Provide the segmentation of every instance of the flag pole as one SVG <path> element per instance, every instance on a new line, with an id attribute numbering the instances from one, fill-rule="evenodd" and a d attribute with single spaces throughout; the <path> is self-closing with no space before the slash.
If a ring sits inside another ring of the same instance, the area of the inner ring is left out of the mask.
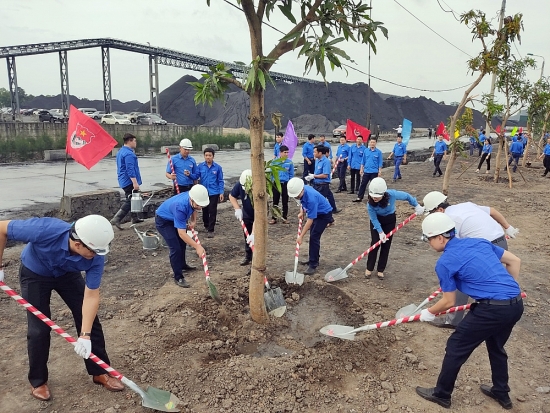
<path id="1" fill-rule="evenodd" d="M 62 198 L 63 198 L 65 194 L 66 180 L 67 169 L 68 157 L 67 151 L 66 150 L 65 159 L 64 173 L 63 180 L 63 185 Z"/>

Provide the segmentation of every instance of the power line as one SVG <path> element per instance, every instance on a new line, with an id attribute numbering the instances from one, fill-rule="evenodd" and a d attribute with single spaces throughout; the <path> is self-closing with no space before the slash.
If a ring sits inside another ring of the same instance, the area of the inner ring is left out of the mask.
<path id="1" fill-rule="evenodd" d="M 459 21 L 461 20 L 457 18 L 455 14 L 455 11 L 443 0 L 441 0 L 450 10 L 445 10 L 441 5 L 440 0 L 435 0 L 438 2 L 438 3 L 440 7 L 444 12 L 448 13 L 452 13 L 452 14 L 455 19 L 455 20 Z"/>

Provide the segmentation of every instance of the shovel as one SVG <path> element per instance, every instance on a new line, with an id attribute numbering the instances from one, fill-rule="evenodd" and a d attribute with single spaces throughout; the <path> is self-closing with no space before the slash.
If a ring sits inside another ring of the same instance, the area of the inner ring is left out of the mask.
<path id="1" fill-rule="evenodd" d="M 300 246 L 301 245 L 296 242 L 294 270 L 292 272 L 288 271 L 285 272 L 285 282 L 288 284 L 297 284 L 301 286 L 304 281 L 304 274 L 297 272 L 298 261 Z M 301 235 L 302 227 L 302 218 L 299 219 L 297 238 Z M 303 209 L 302 212 L 303 214 Z"/>
<path id="2" fill-rule="evenodd" d="M 148 386 L 147 390 L 143 390 L 132 381 L 125 377 L 102 360 L 98 358 L 95 354 L 91 353 L 89 359 L 104 369 L 113 377 L 118 379 L 132 390 L 140 395 L 142 399 L 142 406 L 159 411 L 170 412 L 178 412 L 181 410 L 175 407 L 181 402 L 176 396 L 167 391 Z M 13 290 L 4 283 L 0 281 L 0 288 L 4 291 L 18 303 L 45 323 L 54 331 L 60 335 L 68 342 L 74 345 L 77 341 L 51 320 L 20 296 Z"/>
<path id="3" fill-rule="evenodd" d="M 210 276 L 207 262 L 206 257 L 206 253 L 203 253 L 202 258 L 203 267 L 206 279 L 206 283 L 209 291 L 210 296 L 219 304 L 222 303 L 216 286 L 212 282 Z M 196 232 L 193 227 L 191 230 L 194 241 L 200 245 L 200 241 Z"/>
<path id="4" fill-rule="evenodd" d="M 271 288 L 266 277 L 264 275 L 264 283 L 267 290 L 264 294 L 264 300 L 268 313 L 276 317 L 282 317 L 286 311 L 286 303 L 283 296 L 281 288 L 271 289 Z M 243 220 L 239 220 L 241 224 L 242 228 L 247 239 L 248 239 L 249 235 L 248 231 L 245 224 Z M 251 249 L 254 251 L 254 244 L 249 243 Z"/>
<path id="5" fill-rule="evenodd" d="M 359 261 L 365 257 L 369 253 L 383 243 L 379 239 L 379 241 L 366 250 L 343 269 L 339 268 L 328 272 L 325 276 L 325 281 L 330 282 L 337 281 L 348 277 L 347 270 L 348 270 Z M 415 212 L 400 224 L 386 235 L 387 238 L 391 237 L 391 236 L 409 222 L 416 217 L 416 213 Z"/>
<path id="6" fill-rule="evenodd" d="M 410 304 L 398 310 L 395 318 L 401 318 L 416 315 L 418 311 L 437 296 L 441 291 L 441 287 L 435 291 L 428 297 L 419 305 L 417 306 L 414 304 Z"/>

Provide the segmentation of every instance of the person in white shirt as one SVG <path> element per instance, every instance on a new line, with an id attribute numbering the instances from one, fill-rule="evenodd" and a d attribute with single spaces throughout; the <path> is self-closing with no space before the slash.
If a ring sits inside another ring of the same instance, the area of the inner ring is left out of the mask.
<path id="1" fill-rule="evenodd" d="M 397 127 L 399 128 L 393 128 L 394 131 L 395 129 L 397 133 L 397 137 L 402 137 L 402 126 L 401 124 Z"/>

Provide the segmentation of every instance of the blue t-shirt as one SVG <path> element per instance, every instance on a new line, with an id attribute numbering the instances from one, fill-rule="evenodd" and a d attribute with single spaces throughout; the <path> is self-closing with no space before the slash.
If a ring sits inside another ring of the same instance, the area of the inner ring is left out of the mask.
<path id="1" fill-rule="evenodd" d="M 282 143 L 280 143 L 276 142 L 274 146 L 274 157 L 276 158 L 280 156 L 280 148 L 282 145 Z"/>
<path id="2" fill-rule="evenodd" d="M 288 182 L 293 176 L 294 178 L 294 166 L 293 161 L 288 158 L 283 159 L 279 158 L 277 160 L 272 163 L 275 164 L 285 169 L 280 171 L 279 170 L 278 176 L 279 174 L 279 180 L 281 183 Z"/>
<path id="3" fill-rule="evenodd" d="M 361 164 L 363 160 L 363 156 L 366 149 L 366 148 L 362 143 L 360 146 L 354 145 L 350 148 L 349 163 L 350 168 L 359 170 L 361 166 Z"/>
<path id="4" fill-rule="evenodd" d="M 319 214 L 326 214 L 332 211 L 330 204 L 327 199 L 312 187 L 310 186 L 305 186 L 303 195 L 301 199 L 301 204 L 302 208 L 306 211 L 308 219 L 316 219 Z"/>
<path id="5" fill-rule="evenodd" d="M 240 199 L 242 204 L 243 218 L 249 220 L 254 221 L 254 211 L 252 203 L 249 196 L 243 188 L 239 181 L 237 182 L 232 189 L 230 195 L 237 199 Z"/>
<path id="6" fill-rule="evenodd" d="M 388 205 L 383 208 L 379 206 L 371 206 L 370 203 L 367 203 L 367 210 L 371 221 L 374 227 L 378 232 L 382 232 L 382 228 L 377 216 L 386 216 L 395 213 L 395 200 L 404 200 L 408 201 L 411 206 L 416 207 L 418 204 L 417 200 L 411 195 L 405 192 L 389 189 L 386 191 L 389 195 Z"/>
<path id="7" fill-rule="evenodd" d="M 197 166 L 200 177 L 200 184 L 206 187 L 209 196 L 224 194 L 224 181 L 222 167 L 214 161 L 210 167 L 206 162 L 203 162 Z"/>
<path id="8" fill-rule="evenodd" d="M 523 146 L 522 142 L 518 141 L 514 142 L 510 145 L 510 152 L 513 154 L 522 154 L 523 152 Z"/>
<path id="9" fill-rule="evenodd" d="M 28 243 L 21 253 L 21 261 L 23 265 L 36 274 L 46 277 L 59 277 L 71 272 L 86 271 L 85 283 L 90 290 L 99 288 L 104 268 L 104 256 L 97 255 L 90 259 L 85 258 L 78 254 L 72 255 L 69 248 L 69 239 L 71 225 L 57 218 L 33 218 L 26 220 L 13 220 L 9 222 L 7 229 L 8 239 L 15 240 Z"/>
<path id="10" fill-rule="evenodd" d="M 338 146 L 336 156 L 338 158 L 340 158 L 340 161 L 348 160 L 345 158 L 348 158 L 350 153 L 350 146 L 346 144 L 342 144 Z"/>
<path id="11" fill-rule="evenodd" d="M 440 155 L 444 154 L 447 149 L 447 144 L 443 141 L 436 141 L 434 146 L 435 148 L 435 154 Z"/>
<path id="12" fill-rule="evenodd" d="M 174 222 L 174 227 L 178 229 L 186 229 L 188 220 L 194 212 L 188 192 L 184 192 L 172 197 L 163 202 L 156 211 L 156 215 L 166 220 Z"/>
<path id="13" fill-rule="evenodd" d="M 302 150 L 302 155 L 304 158 L 313 159 L 314 157 L 313 151 L 314 147 L 314 145 L 308 141 L 308 142 L 305 143 Z"/>
<path id="14" fill-rule="evenodd" d="M 406 146 L 405 144 L 401 142 L 402 143 L 395 143 L 392 152 L 394 153 L 394 157 L 403 157 L 406 153 Z"/>
<path id="15" fill-rule="evenodd" d="M 331 165 L 329 160 L 324 156 L 320 158 L 315 160 L 315 170 L 314 175 L 326 174 L 328 176 L 324 178 L 315 178 L 314 183 L 331 183 Z"/>
<path id="16" fill-rule="evenodd" d="M 435 269 L 443 292 L 452 292 L 458 290 L 477 300 L 485 299 L 504 300 L 513 298 L 519 295 L 521 291 L 517 282 L 507 271 L 500 261 L 505 250 L 483 239 L 475 238 L 460 238 L 453 237 L 447 244 L 442 255 L 436 263 Z"/>
<path id="17" fill-rule="evenodd" d="M 482 149 L 482 153 L 486 153 L 488 154 L 492 153 L 492 145 L 490 144 L 484 144 Z"/>
<path id="18" fill-rule="evenodd" d="M 118 152 L 116 157 L 117 163 L 117 174 L 119 186 L 123 188 L 132 184 L 131 178 L 136 178 L 138 184 L 141 185 L 142 183 L 137 157 L 133 150 L 127 146 L 123 146 Z"/>
<path id="19" fill-rule="evenodd" d="M 194 181 L 199 179 L 199 173 L 197 168 L 197 164 L 194 158 L 190 156 L 183 158 L 181 153 L 171 157 L 174 168 L 176 174 L 176 178 L 178 185 L 192 185 Z M 166 173 L 172 173 L 170 161 L 168 161 L 166 169 Z M 190 171 L 190 175 L 186 176 L 184 172 L 186 170 Z"/>
<path id="20" fill-rule="evenodd" d="M 362 161 L 361 163 L 364 167 L 363 172 L 368 173 L 378 173 L 380 168 L 382 168 L 383 164 L 383 154 L 378 148 L 374 148 L 374 150 L 369 149 L 371 148 L 366 148 L 364 152 Z"/>
<path id="21" fill-rule="evenodd" d="M 550 156 L 550 144 L 547 143 L 544 148 L 544 152 L 543 150 L 544 155 Z"/>
<path id="22" fill-rule="evenodd" d="M 482 133 L 480 133 L 479 136 L 479 140 L 481 144 L 483 144 L 486 138 L 486 136 Z"/>
<path id="23" fill-rule="evenodd" d="M 326 147 L 329 149 L 329 157 L 327 158 L 331 159 L 333 158 L 331 145 L 330 144 L 330 143 L 326 141 L 322 143 L 319 144 Z"/>

